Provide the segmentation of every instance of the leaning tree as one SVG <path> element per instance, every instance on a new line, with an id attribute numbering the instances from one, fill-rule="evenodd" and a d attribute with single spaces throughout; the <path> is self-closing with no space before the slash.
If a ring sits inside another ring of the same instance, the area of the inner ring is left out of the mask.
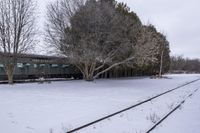
<path id="1" fill-rule="evenodd" d="M 35 30 L 35 20 L 34 13 L 35 5 L 32 0 L 0 0 L 0 51 L 2 56 L 1 59 L 3 63 L 10 84 L 14 83 L 13 82 L 13 74 L 17 61 L 19 54 L 24 53 L 33 48 L 34 44 L 34 40 Z"/>

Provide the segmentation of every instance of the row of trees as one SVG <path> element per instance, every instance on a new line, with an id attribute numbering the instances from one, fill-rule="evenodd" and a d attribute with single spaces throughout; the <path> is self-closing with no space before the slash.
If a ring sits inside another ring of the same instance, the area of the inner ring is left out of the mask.
<path id="1" fill-rule="evenodd" d="M 164 35 L 158 32 L 153 25 L 143 25 L 136 13 L 130 11 L 129 7 L 123 3 L 119 3 L 114 0 L 57 0 L 57 1 L 49 4 L 48 7 L 46 29 L 46 36 L 45 40 L 54 53 L 68 58 L 68 61 L 76 66 L 81 72 L 85 80 L 91 81 L 97 78 L 104 73 L 118 66 L 124 66 L 130 68 L 140 67 L 149 71 L 154 71 L 161 74 L 163 70 L 167 70 L 169 67 L 169 43 Z M 35 45 L 34 41 L 35 31 L 35 5 L 32 0 L 0 0 L 0 50 L 2 55 L 2 59 L 8 76 L 9 83 L 13 83 L 13 74 L 19 54 L 27 52 Z M 6 54 L 6 59 L 3 58 Z"/>
<path id="2" fill-rule="evenodd" d="M 120 65 L 124 65 L 134 67 L 141 67 L 158 68 L 159 73 L 162 74 L 162 70 L 170 68 L 168 63 L 169 59 L 169 44 L 165 36 L 157 31 L 153 25 L 143 25 L 136 13 L 130 11 L 128 5 L 121 3 L 119 3 L 114 0 L 58 0 L 48 6 L 48 13 L 47 34 L 46 39 L 52 48 L 61 55 L 66 56 L 70 61 L 73 64 L 79 68 L 83 75 L 85 80 L 93 80 L 102 74 Z"/>
<path id="3" fill-rule="evenodd" d="M 174 72 L 184 71 L 190 73 L 200 73 L 200 60 L 198 59 L 194 59 L 184 58 L 181 56 L 175 56 L 171 57 L 171 64 L 170 71 L 173 71 L 171 72 L 176 71 Z"/>

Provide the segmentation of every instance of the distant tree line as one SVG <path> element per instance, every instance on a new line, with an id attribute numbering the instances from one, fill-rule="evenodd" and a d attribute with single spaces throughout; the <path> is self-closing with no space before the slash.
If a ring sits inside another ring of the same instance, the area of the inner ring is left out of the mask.
<path id="1" fill-rule="evenodd" d="M 80 70 L 83 75 L 84 79 L 90 81 L 102 76 L 111 71 L 124 69 L 128 71 L 127 74 L 134 69 L 142 73 L 155 74 L 161 74 L 168 70 L 170 65 L 169 47 L 169 43 L 166 38 L 166 36 L 156 30 L 156 28 L 152 25 L 143 25 L 136 13 L 132 12 L 126 4 L 118 2 L 114 0 L 58 0 L 48 5 L 48 14 L 47 12 L 48 19 L 46 25 L 46 39 L 53 52 L 68 58 L 70 62 L 76 66 Z M 114 74 L 118 74 L 116 71 Z"/>
<path id="2" fill-rule="evenodd" d="M 180 73 L 184 72 L 189 73 L 200 73 L 200 60 L 198 59 L 194 59 L 184 58 L 181 56 L 172 56 L 171 59 L 171 63 L 170 70 L 171 72 Z"/>

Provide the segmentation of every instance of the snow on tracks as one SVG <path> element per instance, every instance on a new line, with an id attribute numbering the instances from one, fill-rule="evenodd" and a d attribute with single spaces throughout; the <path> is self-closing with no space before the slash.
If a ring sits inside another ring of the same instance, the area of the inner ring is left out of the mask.
<path id="1" fill-rule="evenodd" d="M 179 86 L 174 88 L 162 93 L 152 97 L 148 99 L 138 103 L 122 110 L 116 112 L 106 116 L 98 119 L 94 121 L 91 122 L 79 127 L 69 131 L 66 132 L 69 133 L 73 133 L 81 130 L 82 129 L 86 128 L 97 123 L 110 118 L 114 116 L 118 115 L 122 113 L 137 107 L 144 104 L 148 102 L 150 102 L 155 99 L 167 94 L 181 88 L 193 83 L 199 81 L 200 79 L 200 78 L 193 80 Z M 152 129 L 156 128 L 154 127 L 149 131 L 148 131 L 149 133 Z M 180 106 L 180 105 L 181 104 L 177 105 Z"/>

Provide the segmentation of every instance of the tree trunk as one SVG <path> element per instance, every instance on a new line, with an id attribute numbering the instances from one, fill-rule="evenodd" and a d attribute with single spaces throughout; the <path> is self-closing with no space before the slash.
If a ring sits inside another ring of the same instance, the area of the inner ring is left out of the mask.
<path id="1" fill-rule="evenodd" d="M 13 84 L 13 75 L 14 69 L 14 65 L 10 64 L 6 66 L 6 71 L 8 78 L 8 82 L 9 84 Z"/>
<path id="2" fill-rule="evenodd" d="M 93 81 L 94 80 L 93 75 L 93 73 L 89 73 L 89 71 L 87 69 L 85 70 L 83 76 L 84 74 L 84 80 L 89 81 Z"/>
<path id="3" fill-rule="evenodd" d="M 87 63 L 83 66 L 85 67 L 83 72 L 84 78 L 86 81 L 94 81 L 93 74 L 94 76 L 95 67 L 95 63 L 93 64 L 94 63 L 90 64 L 87 64 Z"/>
<path id="4" fill-rule="evenodd" d="M 87 75 L 84 79 L 87 81 L 94 81 L 94 80 L 93 76 L 88 75 L 88 77 Z"/>

